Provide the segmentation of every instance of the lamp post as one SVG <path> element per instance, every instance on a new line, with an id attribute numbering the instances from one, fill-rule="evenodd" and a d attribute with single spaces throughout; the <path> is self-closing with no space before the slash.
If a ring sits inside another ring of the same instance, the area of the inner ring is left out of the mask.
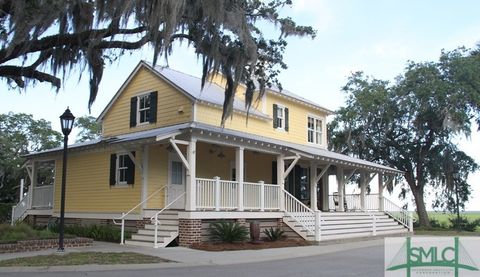
<path id="1" fill-rule="evenodd" d="M 63 162 L 62 173 L 61 199 L 60 217 L 59 236 L 59 246 L 58 251 L 63 253 L 64 249 L 64 225 L 65 203 L 65 190 L 66 184 L 67 154 L 68 136 L 72 129 L 75 118 L 71 112 L 68 107 L 65 111 L 60 117 L 61 127 L 64 138 Z"/>

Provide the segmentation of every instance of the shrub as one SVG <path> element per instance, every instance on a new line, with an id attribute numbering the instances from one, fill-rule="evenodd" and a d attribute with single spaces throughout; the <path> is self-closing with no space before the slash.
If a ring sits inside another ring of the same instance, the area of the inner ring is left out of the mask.
<path id="1" fill-rule="evenodd" d="M 470 232 L 475 232 L 480 225 L 480 219 L 469 221 L 467 217 L 463 216 L 458 217 L 460 218 L 454 217 L 453 216 L 449 218 L 450 224 L 452 229 L 455 229 L 462 230 Z"/>
<path id="2" fill-rule="evenodd" d="M 11 218 L 11 216 L 12 206 L 15 204 L 7 203 L 0 203 L 0 223 L 6 223 L 10 222 Z"/>
<path id="3" fill-rule="evenodd" d="M 64 227 L 64 233 L 74 235 L 81 237 L 91 238 L 98 241 L 115 242 L 120 242 L 121 234 L 121 229 L 110 225 L 85 225 L 87 226 L 79 225 L 68 225 Z M 48 227 L 51 230 L 58 233 L 59 231 L 58 223 L 56 221 L 55 223 L 49 222 Z M 125 230 L 125 239 L 131 238 L 131 232 Z"/>
<path id="4" fill-rule="evenodd" d="M 41 230 L 35 230 L 30 226 L 24 223 L 20 223 L 13 226 L 6 224 L 0 224 L 0 243 L 12 243 L 16 242 L 20 240 L 39 239 L 46 239 L 57 238 L 57 234 L 47 229 Z"/>
<path id="5" fill-rule="evenodd" d="M 221 220 L 223 221 L 215 222 L 210 224 L 210 235 L 213 240 L 230 243 L 235 242 L 240 242 L 245 241 L 248 237 L 249 233 L 247 227 L 243 226 L 236 222 L 228 222 Z"/>
<path id="6" fill-rule="evenodd" d="M 277 228 L 270 227 L 270 229 L 266 229 L 265 228 L 264 233 L 269 241 L 275 241 L 287 238 L 282 229 L 277 227 Z"/>

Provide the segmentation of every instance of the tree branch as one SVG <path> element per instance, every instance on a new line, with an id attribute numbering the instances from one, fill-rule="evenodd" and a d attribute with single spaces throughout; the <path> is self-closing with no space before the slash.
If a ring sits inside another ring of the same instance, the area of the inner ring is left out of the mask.
<path id="1" fill-rule="evenodd" d="M 25 77 L 35 79 L 41 82 L 45 82 L 45 81 L 50 83 L 54 86 L 58 88 L 61 86 L 61 82 L 59 78 L 43 72 L 39 71 L 34 68 L 30 67 L 8 66 L 0 66 L 0 76 L 12 79 L 20 86 L 18 80 L 21 80 L 21 83 L 24 85 L 23 79 L 22 81 L 20 77 Z"/>
<path id="2" fill-rule="evenodd" d="M 17 58 L 22 55 L 29 53 L 31 53 L 66 45 L 76 45 L 80 46 L 85 45 L 94 38 L 104 38 L 113 36 L 119 34 L 136 34 L 144 32 L 147 29 L 143 26 L 131 29 L 118 29 L 114 30 L 108 29 L 100 29 L 90 30 L 78 33 L 70 34 L 60 34 L 46 37 L 41 39 L 19 43 L 9 50 L 9 48 L 0 50 L 0 63 Z"/>

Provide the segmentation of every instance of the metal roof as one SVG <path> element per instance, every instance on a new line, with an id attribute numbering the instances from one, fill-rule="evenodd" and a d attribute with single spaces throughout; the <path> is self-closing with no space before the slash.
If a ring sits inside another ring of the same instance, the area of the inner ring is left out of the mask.
<path id="1" fill-rule="evenodd" d="M 69 149 L 79 150 L 88 147 L 102 146 L 148 139 L 155 139 L 158 137 L 167 137 L 189 132 L 192 130 L 198 131 L 209 132 L 230 137 L 242 138 L 248 140 L 269 144 L 277 149 L 280 147 L 290 150 L 289 151 L 293 150 L 305 156 L 310 156 L 325 163 L 340 164 L 350 164 L 359 167 L 365 167 L 381 171 L 392 173 L 403 173 L 403 172 L 393 168 L 357 158 L 334 152 L 324 149 L 312 146 L 293 143 L 266 137 L 251 134 L 219 127 L 207 124 L 195 122 L 190 122 L 149 130 L 121 135 L 104 139 L 70 145 Z M 60 151 L 64 148 L 57 148 L 26 155 L 26 157 L 31 157 L 39 155 L 53 154 Z"/>
<path id="2" fill-rule="evenodd" d="M 165 67 L 159 66 L 152 67 L 155 71 L 188 94 L 194 99 L 222 107 L 224 103 L 225 89 L 214 83 L 207 81 L 203 89 L 201 89 L 201 79 L 197 77 Z M 233 105 L 234 110 L 246 113 L 247 111 L 245 102 L 237 98 L 235 98 Z M 271 118 L 270 116 L 252 107 L 250 107 L 249 113 L 260 117 Z"/>

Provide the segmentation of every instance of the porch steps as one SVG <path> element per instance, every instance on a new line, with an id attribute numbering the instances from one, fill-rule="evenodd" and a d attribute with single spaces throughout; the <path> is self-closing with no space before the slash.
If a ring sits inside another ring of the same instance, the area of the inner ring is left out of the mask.
<path id="1" fill-rule="evenodd" d="M 160 223 L 158 226 L 157 235 L 157 241 L 158 247 L 166 247 L 167 245 L 178 237 L 178 211 L 172 210 L 166 210 L 159 214 L 158 218 Z M 144 228 L 137 231 L 137 233 L 132 235 L 131 239 L 125 241 L 125 244 L 130 245 L 143 246 L 150 247 L 154 247 L 155 235 L 155 224 L 146 224 Z"/>
<path id="2" fill-rule="evenodd" d="M 382 212 L 373 212 L 369 214 L 360 212 L 356 213 L 350 212 L 343 213 L 339 212 L 332 213 L 328 212 L 321 213 L 321 241 L 329 240 L 364 237 L 373 236 L 373 230 L 372 215 L 375 215 L 376 221 L 376 236 L 407 233 L 408 229 L 404 226 L 400 224 L 392 218 Z M 305 228 L 294 219 L 286 215 L 283 220 L 285 224 L 306 240 L 314 240 L 314 234 L 306 232 Z"/>

